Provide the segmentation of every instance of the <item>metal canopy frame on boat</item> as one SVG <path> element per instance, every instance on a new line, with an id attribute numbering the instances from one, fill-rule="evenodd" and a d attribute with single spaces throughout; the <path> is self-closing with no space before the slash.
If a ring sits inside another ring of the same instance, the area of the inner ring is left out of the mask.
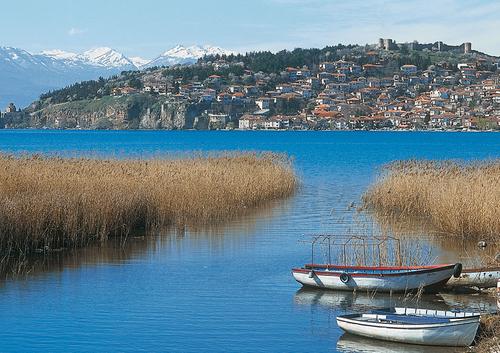
<path id="1" fill-rule="evenodd" d="M 379 236 L 366 237 L 355 235 L 344 237 L 340 235 L 324 234 L 316 234 L 304 241 L 311 244 L 311 264 L 305 264 L 302 268 L 292 268 L 292 274 L 296 281 L 306 286 L 340 290 L 360 290 L 390 292 L 404 292 L 439 286 L 445 283 L 456 273 L 461 271 L 461 264 L 445 264 L 421 266 L 403 265 L 403 259 L 406 263 L 411 259 L 413 250 L 402 253 L 400 239 L 389 236 L 377 237 Z M 324 256 L 328 255 L 328 264 L 322 263 L 315 263 L 316 249 L 318 245 L 325 246 Z M 335 256 L 342 257 L 342 260 L 334 259 L 336 263 L 332 264 L 333 249 L 336 251 Z M 365 265 L 369 260 L 374 265 Z M 344 266 L 338 263 L 344 260 Z M 351 264 L 347 262 L 356 262 L 356 264 Z M 359 263 L 365 262 L 364 266 Z M 391 265 L 396 262 L 396 266 Z"/>
<path id="2" fill-rule="evenodd" d="M 395 256 L 397 261 L 396 266 L 402 266 L 401 247 L 400 239 L 390 236 L 376 236 L 372 235 L 370 238 L 354 235 L 342 236 L 331 234 L 315 234 L 313 235 L 309 235 L 310 239 L 304 239 L 299 241 L 302 242 L 311 244 L 311 264 L 314 264 L 315 246 L 320 245 L 328 246 L 328 261 L 327 265 L 332 265 L 332 247 L 340 248 L 343 265 L 347 266 L 347 248 L 350 246 L 355 248 L 357 247 L 361 247 L 363 252 L 363 264 L 367 266 L 367 249 L 372 249 L 372 253 L 374 253 L 373 249 L 377 249 L 378 264 L 382 267 L 382 262 L 381 247 L 389 242 L 394 242 L 396 252 Z"/>

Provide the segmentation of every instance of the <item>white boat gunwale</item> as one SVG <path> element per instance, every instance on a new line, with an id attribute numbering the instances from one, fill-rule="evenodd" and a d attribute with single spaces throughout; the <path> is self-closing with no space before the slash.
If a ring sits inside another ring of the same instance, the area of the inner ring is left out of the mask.
<path id="1" fill-rule="evenodd" d="M 412 329 L 430 329 L 437 328 L 445 326 L 447 327 L 463 325 L 467 325 L 471 323 L 476 322 L 479 318 L 479 316 L 474 316 L 452 320 L 448 322 L 433 323 L 425 324 L 421 324 L 401 323 L 396 321 L 390 322 L 392 320 L 386 320 L 389 322 L 379 322 L 360 320 L 355 319 L 361 316 L 358 314 L 353 314 L 349 315 L 337 316 L 337 321 L 349 323 L 361 326 L 367 326 L 380 328 L 401 329 L 409 330 Z"/>

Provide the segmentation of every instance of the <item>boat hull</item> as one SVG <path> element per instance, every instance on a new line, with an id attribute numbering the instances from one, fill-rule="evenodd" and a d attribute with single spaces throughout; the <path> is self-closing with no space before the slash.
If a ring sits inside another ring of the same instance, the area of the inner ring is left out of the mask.
<path id="1" fill-rule="evenodd" d="M 474 340 L 479 324 L 479 318 L 469 318 L 442 324 L 418 325 L 382 324 L 367 322 L 359 322 L 355 320 L 341 317 L 337 317 L 337 323 L 340 328 L 349 333 L 361 336 L 382 340 L 396 342 L 422 345 L 441 346 L 469 346 Z"/>
<path id="2" fill-rule="evenodd" d="M 443 286 L 454 274 L 454 265 L 445 265 L 447 266 L 428 268 L 398 273 L 378 273 L 374 272 L 369 274 L 361 273 L 349 273 L 348 269 L 342 272 L 336 270 L 330 271 L 319 271 L 312 269 L 293 269 L 292 273 L 296 281 L 305 286 L 337 290 L 362 290 L 384 292 L 397 292 L 412 291 L 421 288 L 429 290 Z M 341 275 L 347 273 L 348 281 L 342 280 Z"/>
<path id="3" fill-rule="evenodd" d="M 463 270 L 459 277 L 457 278 L 452 277 L 446 284 L 446 287 L 453 288 L 469 287 L 473 287 L 481 289 L 492 288 L 496 287 L 498 279 L 500 279 L 500 267 L 495 268 L 471 269 Z"/>

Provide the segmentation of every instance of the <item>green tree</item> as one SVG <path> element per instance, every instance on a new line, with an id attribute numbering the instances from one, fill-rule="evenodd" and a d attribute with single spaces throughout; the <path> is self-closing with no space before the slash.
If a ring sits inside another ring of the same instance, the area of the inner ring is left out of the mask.
<path id="1" fill-rule="evenodd" d="M 128 81 L 128 85 L 133 88 L 140 89 L 144 88 L 143 87 L 143 84 L 141 80 L 136 77 L 134 77 Z"/>

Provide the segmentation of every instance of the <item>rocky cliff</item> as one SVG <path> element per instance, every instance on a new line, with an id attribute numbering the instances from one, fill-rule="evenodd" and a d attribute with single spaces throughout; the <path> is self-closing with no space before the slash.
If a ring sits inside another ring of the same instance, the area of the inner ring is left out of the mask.
<path id="1" fill-rule="evenodd" d="M 112 96 L 107 96 L 99 99 L 78 101 L 52 105 L 41 108 L 33 107 L 25 112 L 24 119 L 4 121 L 4 125 L 11 128 L 22 127 L 68 129 L 76 128 L 85 129 L 187 129 L 196 128 L 196 123 L 203 111 L 209 107 L 202 104 L 188 102 L 184 100 L 179 101 L 160 96 L 154 96 L 147 94 L 136 94 L 132 95 L 116 97 Z M 17 121 L 22 121 L 24 126 L 17 126 Z"/>

